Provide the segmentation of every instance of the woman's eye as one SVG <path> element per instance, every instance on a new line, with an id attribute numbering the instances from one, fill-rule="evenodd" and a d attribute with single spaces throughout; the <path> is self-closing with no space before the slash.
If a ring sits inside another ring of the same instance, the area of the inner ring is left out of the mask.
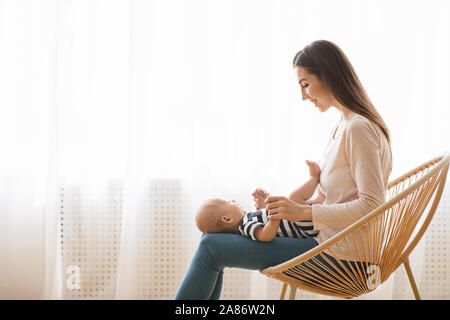
<path id="1" fill-rule="evenodd" d="M 310 85 L 309 84 L 305 84 L 301 87 L 306 88 Z"/>

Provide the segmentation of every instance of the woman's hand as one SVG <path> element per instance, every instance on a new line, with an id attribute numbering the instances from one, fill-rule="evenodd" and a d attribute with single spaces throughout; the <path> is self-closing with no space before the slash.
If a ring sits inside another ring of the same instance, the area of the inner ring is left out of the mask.
<path id="1" fill-rule="evenodd" d="M 277 220 L 282 219 L 292 221 L 312 220 L 312 210 L 311 206 L 307 205 L 302 205 L 294 202 L 285 197 L 277 196 L 270 196 L 265 200 L 266 208 L 268 211 L 269 220 Z"/>

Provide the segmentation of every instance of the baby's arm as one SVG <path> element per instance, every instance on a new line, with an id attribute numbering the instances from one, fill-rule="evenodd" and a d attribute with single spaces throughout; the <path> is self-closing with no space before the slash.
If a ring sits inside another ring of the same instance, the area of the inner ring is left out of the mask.
<path id="1" fill-rule="evenodd" d="M 259 241 L 265 242 L 269 242 L 273 240 L 275 238 L 279 228 L 280 222 L 282 220 L 269 220 L 269 221 L 266 225 L 262 226 L 260 226 L 255 230 L 254 234 L 255 238 Z"/>
<path id="2" fill-rule="evenodd" d="M 311 199 L 308 201 L 312 204 L 323 204 L 324 200 L 325 202 L 326 196 L 319 190 L 321 189 L 317 189 L 318 193 L 316 197 L 317 198 Z"/>
<path id="3" fill-rule="evenodd" d="M 302 204 L 306 204 L 306 201 L 310 199 L 313 195 L 319 183 L 320 173 L 320 168 L 318 164 L 314 162 L 306 160 L 306 162 L 309 168 L 310 176 L 309 180 L 297 189 L 290 194 L 289 199 L 295 202 Z"/>

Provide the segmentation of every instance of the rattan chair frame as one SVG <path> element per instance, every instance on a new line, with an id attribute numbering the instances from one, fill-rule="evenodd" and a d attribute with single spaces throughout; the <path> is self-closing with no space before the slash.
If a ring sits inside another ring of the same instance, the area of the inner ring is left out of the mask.
<path id="1" fill-rule="evenodd" d="M 261 274 L 284 282 L 281 293 L 280 299 L 284 299 L 288 284 L 291 288 L 289 299 L 294 299 L 297 288 L 319 294 L 344 298 L 353 298 L 372 291 L 386 280 L 402 263 L 405 267 L 415 298 L 420 300 L 420 295 L 409 264 L 409 256 L 422 238 L 432 219 L 440 201 L 445 185 L 449 164 L 450 156 L 446 153 L 427 162 L 392 181 L 388 185 L 388 199 L 385 203 L 323 243 L 312 249 L 290 260 L 275 266 L 260 270 Z M 343 249 L 351 253 L 351 263 L 341 260 Z M 428 205 L 434 194 L 434 198 L 431 207 Z M 423 212 L 429 207 L 428 212 L 424 217 Z"/>

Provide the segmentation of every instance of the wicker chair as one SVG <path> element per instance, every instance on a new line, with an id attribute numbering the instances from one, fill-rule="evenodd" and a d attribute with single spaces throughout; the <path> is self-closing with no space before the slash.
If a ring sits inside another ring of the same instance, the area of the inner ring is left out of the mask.
<path id="1" fill-rule="evenodd" d="M 446 154 L 427 162 L 422 165 L 389 183 L 388 188 L 387 200 L 384 204 L 331 238 L 305 253 L 284 263 L 261 270 L 262 274 L 284 282 L 280 299 L 284 299 L 288 284 L 291 288 L 289 299 L 294 299 L 297 288 L 320 294 L 344 298 L 353 298 L 372 291 L 379 285 L 388 279 L 391 274 L 402 264 L 404 265 L 416 300 L 421 298 L 412 274 L 408 258 L 410 254 L 419 242 L 431 221 L 441 198 L 445 183 L 449 165 L 450 155 Z M 430 207 L 428 205 L 434 194 L 434 199 Z M 342 259 L 344 252 L 346 257 L 351 258 Z M 423 214 L 428 207 L 428 214 Z"/>

